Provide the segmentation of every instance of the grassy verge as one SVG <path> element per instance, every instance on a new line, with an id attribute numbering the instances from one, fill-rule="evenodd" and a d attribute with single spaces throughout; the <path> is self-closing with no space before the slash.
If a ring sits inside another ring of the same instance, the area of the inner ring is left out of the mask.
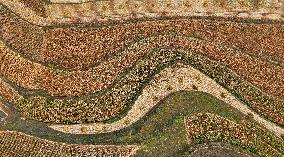
<path id="1" fill-rule="evenodd" d="M 140 145 L 141 147 L 135 156 L 141 156 L 145 157 L 150 156 L 182 156 L 188 153 L 191 147 L 187 142 L 184 118 L 195 112 L 207 112 L 219 115 L 235 122 L 238 122 L 243 119 L 251 121 L 251 119 L 213 96 L 209 94 L 200 92 L 188 92 L 182 91 L 180 92 L 174 93 L 165 99 L 143 118 L 131 126 L 116 132 L 96 135 L 76 135 L 60 133 L 49 128 L 44 124 L 33 121 L 17 118 L 1 127 L 2 130 L 15 130 L 50 140 L 69 143 L 92 144 L 113 144 L 124 145 L 131 144 Z M 266 133 L 270 134 L 267 130 Z"/>

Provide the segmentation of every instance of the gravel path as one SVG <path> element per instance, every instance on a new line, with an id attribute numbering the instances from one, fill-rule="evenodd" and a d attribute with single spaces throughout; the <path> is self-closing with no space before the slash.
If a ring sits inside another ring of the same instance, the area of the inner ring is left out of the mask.
<path id="1" fill-rule="evenodd" d="M 170 93 L 182 90 L 196 90 L 208 93 L 214 96 L 230 105 L 245 114 L 252 114 L 255 121 L 256 121 L 275 134 L 280 137 L 281 134 L 284 134 L 284 129 L 269 121 L 261 117 L 257 114 L 251 110 L 244 104 L 240 101 L 236 99 L 233 95 L 213 80 L 204 74 L 190 66 L 179 64 L 173 68 L 169 68 L 165 69 L 154 77 L 154 79 L 144 88 L 142 93 L 135 102 L 133 106 L 125 117 L 113 123 L 108 124 L 100 123 L 86 124 L 64 125 L 50 125 L 49 127 L 62 132 L 76 134 L 93 134 L 110 132 L 122 129 L 134 123 L 140 119 L 154 107 L 162 99 L 169 95 Z"/>

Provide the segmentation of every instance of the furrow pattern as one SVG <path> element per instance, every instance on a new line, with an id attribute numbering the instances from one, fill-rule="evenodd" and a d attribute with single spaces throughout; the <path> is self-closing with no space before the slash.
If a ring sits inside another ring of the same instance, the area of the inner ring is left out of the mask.
<path id="1" fill-rule="evenodd" d="M 137 150 L 137 146 L 117 146 L 111 145 L 113 146 L 103 145 L 77 145 L 73 144 L 73 145 L 62 143 L 50 141 L 31 136 L 19 132 L 5 131 L 0 131 L 0 150 L 1 156 L 9 156 L 14 157 L 12 156 L 24 157 L 29 156 L 40 157 L 44 156 L 49 157 L 63 157 L 74 156 L 97 157 L 106 156 L 121 157 L 128 157 L 133 154 Z"/>
<path id="2" fill-rule="evenodd" d="M 148 53 L 144 60 L 139 60 L 133 68 L 121 77 L 111 89 L 102 92 L 95 95 L 91 95 L 77 99 L 56 99 L 39 96 L 33 96 L 22 99 L 16 105 L 20 112 L 27 117 L 47 122 L 66 123 L 82 123 L 98 121 L 104 121 L 116 116 L 130 107 L 140 94 L 145 85 L 150 81 L 152 77 L 162 69 L 176 63 L 181 62 L 186 64 L 190 64 L 194 67 L 207 75 L 236 95 L 244 101 L 254 110 L 258 113 L 281 125 L 283 124 L 283 101 L 275 99 L 262 92 L 230 70 L 225 66 L 206 57 L 193 52 L 180 50 L 181 51 L 162 49 Z"/>
<path id="3" fill-rule="evenodd" d="M 225 89 L 223 88 L 214 81 L 204 74 L 188 65 L 178 64 L 164 69 L 153 77 L 149 83 L 144 87 L 142 92 L 134 103 L 132 107 L 122 119 L 111 123 L 76 124 L 60 125 L 50 125 L 50 127 L 54 129 L 65 133 L 80 134 L 94 134 L 101 133 L 112 132 L 126 128 L 135 123 L 153 109 L 162 100 L 172 93 L 179 91 L 199 91 L 203 92 L 208 93 L 223 101 L 241 112 L 246 115 L 251 114 L 254 120 L 262 125 L 266 128 L 270 130 L 278 136 L 284 133 L 284 128 L 279 127 L 272 123 L 267 121 L 252 111 L 244 104 L 237 99 Z"/>
<path id="4" fill-rule="evenodd" d="M 282 142 L 272 138 L 266 135 L 261 135 L 262 131 L 259 132 L 257 131 L 262 129 L 258 127 L 245 121 L 240 124 L 234 122 L 226 119 L 220 116 L 209 113 L 196 113 L 189 116 L 186 120 L 186 124 L 188 136 L 189 143 L 198 142 L 196 141 L 205 142 L 209 142 L 220 141 L 225 142 L 245 148 L 259 156 L 273 156 L 277 157 L 283 156 L 284 152 L 284 146 Z M 271 143 L 272 140 L 278 141 L 275 143 Z"/>

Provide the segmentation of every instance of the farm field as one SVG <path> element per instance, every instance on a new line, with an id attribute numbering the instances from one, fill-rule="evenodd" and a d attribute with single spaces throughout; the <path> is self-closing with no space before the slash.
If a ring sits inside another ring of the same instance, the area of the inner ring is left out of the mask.
<path id="1" fill-rule="evenodd" d="M 80 0 L 0 0 L 0 157 L 58 156 L 99 157 L 103 156 L 132 157 L 196 157 L 209 156 L 258 157 L 284 157 L 284 5 L 282 1 L 253 0 L 249 1 L 202 0 L 193 2 L 189 0 L 173 1 L 128 1 L 118 0 L 108 1 Z"/>

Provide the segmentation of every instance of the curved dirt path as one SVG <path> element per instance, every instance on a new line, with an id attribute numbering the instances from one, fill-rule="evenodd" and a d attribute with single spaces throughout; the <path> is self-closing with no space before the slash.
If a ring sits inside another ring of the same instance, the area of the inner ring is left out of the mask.
<path id="1" fill-rule="evenodd" d="M 144 88 L 142 93 L 135 102 L 133 106 L 129 111 L 125 117 L 113 123 L 108 124 L 100 123 L 86 124 L 64 125 L 50 125 L 51 128 L 62 132 L 76 134 L 95 134 L 102 133 L 111 132 L 122 129 L 134 123 L 140 119 L 154 107 L 160 100 L 164 98 L 171 93 L 182 90 L 188 90 L 186 91 L 194 90 L 201 91 L 212 95 L 225 102 L 245 114 L 252 114 L 255 121 L 256 121 L 272 132 L 278 136 L 284 133 L 284 129 L 269 121 L 261 117 L 257 114 L 251 110 L 244 104 L 240 101 L 236 99 L 233 95 L 213 80 L 204 74 L 190 66 L 179 64 L 173 68 L 167 68 L 155 76 L 148 85 Z"/>
<path id="2" fill-rule="evenodd" d="M 282 8 L 283 8 L 283 2 L 276 0 L 269 1 L 267 0 L 261 0 L 257 6 L 251 3 L 247 2 L 242 3 L 236 2 L 233 4 L 229 3 L 219 4 L 221 3 L 216 3 L 212 0 L 206 1 L 197 1 L 193 2 L 182 0 L 178 3 L 175 1 L 170 1 L 167 3 L 162 3 L 158 1 L 150 0 L 141 1 L 137 0 L 124 1 L 118 0 L 109 1 L 109 0 L 100 1 L 84 0 L 85 1 L 77 0 L 52 0 L 53 3 L 42 6 L 45 10 L 47 17 L 45 18 L 41 16 L 31 8 L 27 7 L 18 0 L 1 0 L 0 3 L 4 4 L 14 12 L 18 14 L 23 18 L 34 24 L 45 26 L 48 26 L 56 24 L 85 23 L 99 23 L 111 21 L 122 21 L 134 19 L 145 18 L 176 17 L 174 16 L 203 16 L 226 17 L 234 17 L 258 19 L 284 20 Z"/>

